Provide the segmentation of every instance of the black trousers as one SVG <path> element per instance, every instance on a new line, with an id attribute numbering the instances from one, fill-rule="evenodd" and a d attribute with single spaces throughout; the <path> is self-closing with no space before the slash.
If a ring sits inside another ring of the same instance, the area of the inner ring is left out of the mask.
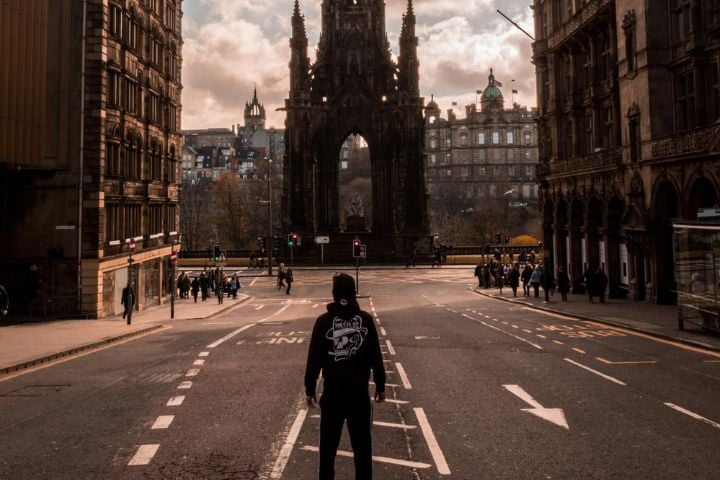
<path id="1" fill-rule="evenodd" d="M 352 394 L 348 392 L 335 394 L 331 393 L 324 393 L 320 401 L 321 410 L 320 433 L 320 459 L 319 480 L 335 480 L 335 474 L 334 463 L 342 432 L 343 426 L 346 420 L 351 443 L 354 454 L 355 474 L 355 480 L 372 480 L 372 440 L 371 436 L 372 414 L 372 406 L 367 390 Z"/>

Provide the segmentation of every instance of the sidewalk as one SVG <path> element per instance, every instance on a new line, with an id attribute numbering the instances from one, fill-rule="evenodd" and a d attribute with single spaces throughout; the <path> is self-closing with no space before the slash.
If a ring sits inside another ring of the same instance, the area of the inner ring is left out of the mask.
<path id="1" fill-rule="evenodd" d="M 175 300 L 175 320 L 170 320 L 170 303 L 133 314 L 133 324 L 128 326 L 125 319 L 119 316 L 98 320 L 70 320 L 52 321 L 0 326 L 0 379 L 7 374 L 100 347 L 159 330 L 176 322 L 207 318 L 228 310 L 246 301 L 250 296 L 239 293 L 237 299 L 225 299 L 221 306 L 214 296 L 205 302 L 193 303 L 192 299 L 188 300 Z"/>
<path id="2" fill-rule="evenodd" d="M 544 304 L 544 293 L 541 289 L 539 298 L 522 296 L 522 286 L 518 290 L 518 296 L 513 299 L 512 290 L 508 287 L 503 289 L 502 296 L 497 288 L 488 289 L 476 288 L 475 292 L 485 296 L 542 310 L 565 315 L 582 320 L 589 320 L 613 326 L 625 328 L 656 337 L 674 341 L 699 348 L 720 352 L 720 335 L 706 331 L 687 322 L 683 331 L 678 329 L 678 307 L 651 304 L 626 300 L 609 299 L 602 305 L 596 297 L 595 303 L 590 303 L 586 295 L 569 295 L 567 303 L 562 301 L 557 291 L 554 296 L 550 296 L 550 303 Z"/>

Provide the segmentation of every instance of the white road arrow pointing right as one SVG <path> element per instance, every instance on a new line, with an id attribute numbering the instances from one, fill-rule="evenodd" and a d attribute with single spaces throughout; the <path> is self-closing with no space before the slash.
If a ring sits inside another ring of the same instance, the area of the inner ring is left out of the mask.
<path id="1" fill-rule="evenodd" d="M 563 410 L 558 408 L 545 408 L 523 389 L 517 385 L 503 385 L 503 387 L 534 408 L 522 409 L 524 411 L 530 413 L 565 429 L 570 430 Z"/>

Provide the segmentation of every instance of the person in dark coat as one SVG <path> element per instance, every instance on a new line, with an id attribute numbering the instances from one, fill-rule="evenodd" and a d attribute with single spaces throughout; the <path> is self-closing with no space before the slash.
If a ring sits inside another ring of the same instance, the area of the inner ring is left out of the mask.
<path id="1" fill-rule="evenodd" d="M 490 288 L 491 278 L 491 270 L 489 265 L 485 263 L 484 268 L 483 274 L 484 280 L 484 286 L 485 290 Z"/>
<path id="2" fill-rule="evenodd" d="M 194 301 L 194 303 L 197 303 L 198 293 L 200 289 L 200 283 L 197 276 L 192 280 L 191 287 L 192 294 Z"/>
<path id="3" fill-rule="evenodd" d="M 563 301 L 567 301 L 568 297 L 568 293 L 570 289 L 570 279 L 568 274 L 563 266 L 559 266 L 558 271 L 557 285 Z"/>
<path id="4" fill-rule="evenodd" d="M 189 295 L 191 287 L 191 281 L 189 276 L 185 273 L 183 275 L 183 298 L 189 298 Z"/>
<path id="5" fill-rule="evenodd" d="M 208 291 L 210 284 L 210 282 L 208 276 L 204 273 L 206 272 L 202 272 L 199 281 L 201 293 L 201 297 L 203 302 L 207 300 L 208 296 Z"/>
<path id="6" fill-rule="evenodd" d="M 600 303 L 605 303 L 605 299 L 606 291 L 608 283 L 608 278 L 604 271 L 603 271 L 602 267 L 598 267 L 594 275 L 595 284 L 596 292 L 600 299 Z"/>
<path id="7" fill-rule="evenodd" d="M 478 263 L 474 271 L 474 276 L 478 278 L 478 288 L 482 287 L 483 277 L 483 269 L 481 263 Z"/>
<path id="8" fill-rule="evenodd" d="M 285 287 L 284 281 L 286 272 L 284 263 L 281 263 L 278 269 L 277 278 L 277 288 L 280 289 L 284 287 Z"/>
<path id="9" fill-rule="evenodd" d="M 385 401 L 386 375 L 377 330 L 372 315 L 361 310 L 356 298 L 355 280 L 347 274 L 338 274 L 333 279 L 333 302 L 326 307 L 328 311 L 316 320 L 311 337 L 304 380 L 307 406 L 314 409 L 317 404 L 316 389 L 317 380 L 321 370 L 323 378 L 323 393 L 320 401 L 321 413 L 320 417 L 319 480 L 333 480 L 335 476 L 334 464 L 344 425 L 346 421 L 353 450 L 356 480 L 372 480 L 372 406 L 368 389 L 371 371 L 375 387 L 374 399 L 378 404 Z"/>
<path id="10" fill-rule="evenodd" d="M 293 272 L 291 268 L 288 268 L 285 275 L 285 281 L 287 285 L 286 292 L 287 295 L 289 295 L 293 281 L 294 281 Z"/>
<path id="11" fill-rule="evenodd" d="M 587 268 L 583 274 L 583 278 L 590 303 L 593 303 L 593 297 L 597 295 L 596 290 L 596 281 L 593 269 Z"/>
<path id="12" fill-rule="evenodd" d="M 551 266 L 546 265 L 543 269 L 543 287 L 545 298 L 544 303 L 549 303 L 550 299 L 550 294 L 555 288 L 555 281 L 553 273 L 553 270 Z"/>
<path id="13" fill-rule="evenodd" d="M 530 296 L 530 283 L 533 271 L 532 267 L 528 264 L 526 264 L 521 276 L 523 287 L 523 296 Z"/>
<path id="14" fill-rule="evenodd" d="M 509 273 L 508 277 L 508 281 L 511 288 L 513 292 L 513 296 L 516 297 L 517 295 L 517 290 L 519 286 L 520 281 L 520 277 L 519 266 L 515 264 Z"/>
<path id="15" fill-rule="evenodd" d="M 124 308 L 122 318 L 124 319 L 128 316 L 130 316 L 136 302 L 136 300 L 133 283 L 129 283 L 126 287 L 123 288 L 121 296 L 121 303 Z"/>

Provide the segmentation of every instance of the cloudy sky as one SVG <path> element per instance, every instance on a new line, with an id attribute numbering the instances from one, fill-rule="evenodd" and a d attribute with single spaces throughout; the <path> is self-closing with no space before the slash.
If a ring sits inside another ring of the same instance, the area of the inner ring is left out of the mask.
<path id="1" fill-rule="evenodd" d="M 226 127 L 242 122 L 244 105 L 252 96 L 253 86 L 257 83 L 260 100 L 265 104 L 268 114 L 268 126 L 283 127 L 285 115 L 275 110 L 282 106 L 289 90 L 289 37 L 294 0 L 184 0 L 183 92 L 183 129 Z M 509 107 L 513 87 L 519 91 L 515 101 L 524 105 L 535 106 L 535 83 L 534 68 L 531 62 L 531 40 L 496 13 L 498 7 L 532 34 L 533 28 L 531 0 L 415 0 L 420 46 L 419 51 L 421 66 L 421 93 L 428 103 L 432 93 L 443 111 L 451 108 L 452 102 L 457 102 L 459 111 L 464 112 L 464 106 L 475 102 L 475 92 L 486 87 L 489 68 L 493 67 L 497 79 L 503 83 L 506 102 Z M 300 0 L 308 31 L 311 60 L 320 35 L 320 0 Z M 408 0 L 387 0 L 388 34 L 393 52 L 397 56 L 401 17 Z"/>

